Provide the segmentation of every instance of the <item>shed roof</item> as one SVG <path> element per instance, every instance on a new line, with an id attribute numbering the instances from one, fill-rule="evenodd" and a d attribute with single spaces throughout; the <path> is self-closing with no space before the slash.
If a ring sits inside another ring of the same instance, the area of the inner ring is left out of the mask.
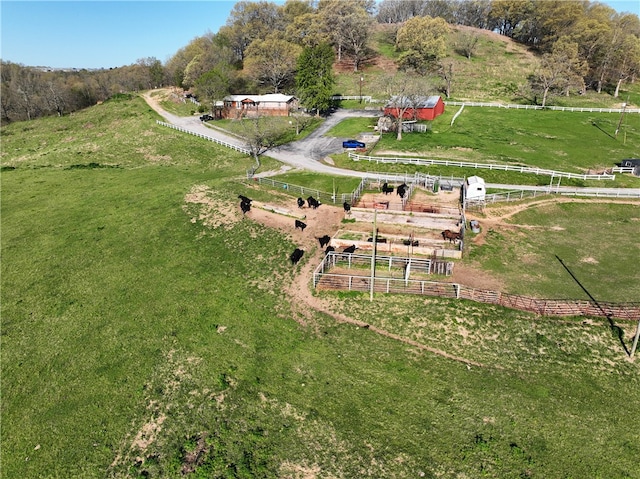
<path id="1" fill-rule="evenodd" d="M 475 184 L 480 185 L 484 185 L 484 179 L 478 176 L 471 176 L 467 178 L 467 184 L 470 185 Z"/>

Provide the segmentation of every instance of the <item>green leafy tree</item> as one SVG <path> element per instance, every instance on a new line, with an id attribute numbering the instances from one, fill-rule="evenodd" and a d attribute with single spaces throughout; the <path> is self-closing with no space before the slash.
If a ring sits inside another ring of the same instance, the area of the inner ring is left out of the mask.
<path id="1" fill-rule="evenodd" d="M 523 24 L 529 20 L 534 9 L 534 4 L 533 0 L 492 0 L 488 21 L 490 30 L 496 30 L 501 34 L 510 37 L 515 37 L 519 33 L 523 26 Z"/>
<path id="2" fill-rule="evenodd" d="M 618 52 L 618 56 L 616 60 L 616 66 L 612 75 L 616 85 L 613 96 L 617 98 L 620 92 L 620 88 L 623 82 L 628 81 L 640 75 L 640 38 L 634 35 L 627 35 L 625 40 L 622 46 Z"/>
<path id="3" fill-rule="evenodd" d="M 287 23 L 285 34 L 285 38 L 289 41 L 303 47 L 307 47 L 316 46 L 322 43 L 330 43 L 331 38 L 328 32 L 323 27 L 323 23 L 320 15 L 316 13 L 312 12 L 297 16 Z"/>
<path id="4" fill-rule="evenodd" d="M 325 43 L 317 46 L 309 47 L 304 48 L 298 59 L 298 65 L 296 77 L 296 84 L 298 97 L 302 106 L 309 110 L 316 110 L 318 115 L 322 112 L 328 110 L 331 105 L 331 99 L 335 82 L 332 70 L 332 66 L 334 59 L 334 53 L 330 45 Z"/>
<path id="5" fill-rule="evenodd" d="M 281 13 L 281 7 L 272 2 L 262 1 L 257 2 L 247 1 L 240 1 L 235 4 L 225 25 L 220 29 L 220 33 L 228 39 L 237 60 L 241 62 L 244 61 L 245 51 L 252 42 L 257 39 L 264 39 L 271 33 L 279 31 L 284 31 L 286 26 L 285 16 Z"/>
<path id="6" fill-rule="evenodd" d="M 195 92 L 202 102 L 209 104 L 212 113 L 217 117 L 216 102 L 223 99 L 229 92 L 234 70 L 227 66 L 221 64 L 214 69 L 200 76 L 195 84 Z"/>
<path id="7" fill-rule="evenodd" d="M 291 83 L 294 77 L 297 63 L 297 59 L 301 52 L 302 48 L 285 40 L 279 38 L 275 35 L 271 35 L 264 41 L 256 40 L 248 47 L 245 53 L 245 59 L 244 68 L 251 78 L 259 83 L 268 85 L 272 88 L 274 93 L 278 93 L 283 87 Z"/>
<path id="8" fill-rule="evenodd" d="M 342 60 L 343 54 L 348 54 L 354 57 L 356 70 L 366 53 L 366 46 L 373 21 L 372 13 L 376 4 L 371 0 L 354 0 L 350 1 L 336 0 L 320 0 L 318 6 L 318 13 L 323 22 L 323 29 L 329 37 L 331 42 L 337 53 L 338 62 Z"/>
<path id="9" fill-rule="evenodd" d="M 439 59 L 446 55 L 447 49 L 447 40 L 450 29 L 446 21 L 441 18 L 433 18 L 428 17 L 415 17 L 408 20 L 398 31 L 396 39 L 396 50 L 401 52 L 398 59 L 399 67 L 405 70 L 414 70 L 420 73 L 424 73 L 437 63 Z"/>

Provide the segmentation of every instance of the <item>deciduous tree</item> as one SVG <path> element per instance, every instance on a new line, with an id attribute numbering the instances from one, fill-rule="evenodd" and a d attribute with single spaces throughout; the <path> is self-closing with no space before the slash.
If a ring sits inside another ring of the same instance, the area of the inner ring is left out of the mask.
<path id="1" fill-rule="evenodd" d="M 227 66 L 221 64 L 212 70 L 202 75 L 196 81 L 195 86 L 195 92 L 202 103 L 209 103 L 211 112 L 216 116 L 216 102 L 222 100 L 230 91 L 230 86 L 232 82 L 233 70 Z"/>
<path id="2" fill-rule="evenodd" d="M 450 29 L 446 21 L 440 18 L 422 17 L 415 17 L 407 21 L 398 31 L 396 41 L 396 49 L 401 52 L 398 59 L 399 66 L 406 70 L 414 70 L 420 73 L 425 73 L 428 69 L 436 64 L 438 60 L 446 54 L 447 48 L 447 39 Z"/>
<path id="3" fill-rule="evenodd" d="M 397 137 L 398 142 L 402 139 L 402 131 L 404 118 L 410 110 L 416 111 L 418 105 L 428 97 L 427 93 L 431 88 L 423 76 L 413 72 L 408 73 L 398 73 L 394 75 L 387 74 L 380 78 L 378 87 L 384 92 L 388 99 L 388 104 L 393 107 Z"/>
<path id="4" fill-rule="evenodd" d="M 542 101 L 541 106 L 545 106 L 550 92 L 555 91 L 567 92 L 571 86 L 581 87 L 583 83 L 583 76 L 586 72 L 586 63 L 580 60 L 578 56 L 578 45 L 570 41 L 567 37 L 562 37 L 554 46 L 553 51 L 542 56 L 540 67 L 536 73 L 535 80 L 541 91 L 542 95 Z"/>
<path id="5" fill-rule="evenodd" d="M 274 3 L 265 1 L 254 2 L 250 1 L 238 1 L 234 6 L 226 23 L 220 30 L 223 35 L 228 38 L 231 46 L 238 60 L 243 62 L 246 48 L 256 39 L 264 39 L 271 33 L 278 31 L 284 31 L 286 26 L 284 16 L 279 6 Z"/>
<path id="6" fill-rule="evenodd" d="M 252 78 L 259 83 L 268 85 L 272 88 L 274 93 L 278 93 L 280 89 L 288 84 L 293 80 L 296 68 L 298 57 L 303 49 L 299 46 L 282 39 L 275 35 L 270 35 L 265 41 L 256 40 L 246 49 L 244 68 Z"/>

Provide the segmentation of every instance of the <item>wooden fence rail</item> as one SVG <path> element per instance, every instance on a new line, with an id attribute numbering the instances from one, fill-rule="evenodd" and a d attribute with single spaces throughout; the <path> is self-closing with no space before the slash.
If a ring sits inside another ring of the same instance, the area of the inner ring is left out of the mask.
<path id="1" fill-rule="evenodd" d="M 513 309 L 526 311 L 545 316 L 589 316 L 613 318 L 626 321 L 640 321 L 640 302 L 620 303 L 580 300 L 547 299 L 535 298 L 495 291 L 474 288 L 456 283 L 379 277 L 375 277 L 373 291 L 380 293 L 415 294 L 433 296 L 454 299 L 464 299 L 489 304 L 493 304 Z M 329 273 L 327 269 L 318 267 L 314 273 L 313 283 L 317 289 L 358 291 L 367 292 L 371 290 L 371 276 L 348 274 L 337 274 Z"/>

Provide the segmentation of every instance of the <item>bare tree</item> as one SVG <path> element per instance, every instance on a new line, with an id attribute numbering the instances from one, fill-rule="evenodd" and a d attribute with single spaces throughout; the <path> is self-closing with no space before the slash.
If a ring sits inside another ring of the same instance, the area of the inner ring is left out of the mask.
<path id="1" fill-rule="evenodd" d="M 458 32 L 457 38 L 455 42 L 455 45 L 457 52 L 463 55 L 470 60 L 475 52 L 477 48 L 479 41 L 479 37 L 477 33 L 472 32 L 463 30 L 463 31 Z"/>
<path id="2" fill-rule="evenodd" d="M 57 77 L 59 78 L 51 78 L 46 81 L 43 90 L 43 98 L 49 110 L 55 111 L 58 116 L 62 116 L 66 110 L 67 100 L 67 89 L 63 78 Z"/>
<path id="3" fill-rule="evenodd" d="M 15 105 L 19 109 L 28 121 L 37 116 L 38 106 L 38 90 L 40 85 L 39 72 L 30 68 L 20 68 L 11 79 L 11 87 L 14 93 Z"/>
<path id="4" fill-rule="evenodd" d="M 449 98 L 451 94 L 452 86 L 454 75 L 454 61 L 445 61 L 440 64 L 439 72 L 444 81 L 444 92 L 447 98 Z"/>
<path id="5" fill-rule="evenodd" d="M 286 127 L 279 123 L 274 121 L 272 117 L 257 117 L 249 118 L 242 118 L 241 123 L 246 146 L 255 160 L 256 164 L 256 170 L 260 165 L 259 157 L 271 148 L 275 147 L 286 133 Z"/>
<path id="6" fill-rule="evenodd" d="M 534 78 L 539 87 L 542 92 L 542 106 L 544 107 L 548 98 L 549 93 L 554 90 L 563 91 L 567 91 L 572 86 L 580 86 L 587 68 L 586 63 L 581 61 L 578 56 L 578 45 L 568 40 L 567 37 L 564 37 L 556 42 L 552 52 L 542 55 L 541 64 Z"/>
<path id="7" fill-rule="evenodd" d="M 427 92 L 430 88 L 423 76 L 415 73 L 399 73 L 392 75 L 386 75 L 381 78 L 379 87 L 389 98 L 389 105 L 393 111 L 398 141 L 402 139 L 403 122 L 406 117 L 411 114 L 415 115 L 418 105 L 428 97 Z"/>

